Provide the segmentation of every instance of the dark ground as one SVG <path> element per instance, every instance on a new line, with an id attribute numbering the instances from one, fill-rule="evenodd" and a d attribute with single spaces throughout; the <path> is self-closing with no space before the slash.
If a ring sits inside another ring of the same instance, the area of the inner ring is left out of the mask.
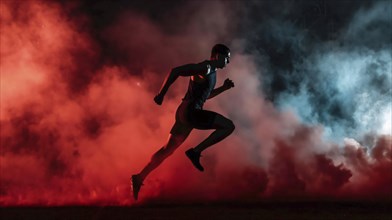
<path id="1" fill-rule="evenodd" d="M 347 220 L 356 219 L 376 220 L 381 219 L 392 220 L 392 202 L 330 202 L 308 202 L 267 202 L 247 204 L 203 204 L 181 205 L 170 204 L 158 205 L 144 205 L 128 207 L 101 207 L 79 206 L 55 207 L 2 207 L 0 210 L 0 219 L 5 220 L 28 219 L 37 219 L 41 220 L 50 219 L 62 220 L 69 219 L 87 219 L 99 220 L 103 219 L 160 220 L 178 219 L 191 220 L 201 219 L 205 220 L 214 219 L 222 220 L 235 219 L 245 220 L 250 219 L 282 219 L 286 220 L 295 219 L 343 219 Z"/>

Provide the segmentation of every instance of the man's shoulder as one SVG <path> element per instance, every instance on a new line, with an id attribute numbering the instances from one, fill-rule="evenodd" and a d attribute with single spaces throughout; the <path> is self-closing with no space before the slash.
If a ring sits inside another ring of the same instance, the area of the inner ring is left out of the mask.
<path id="1" fill-rule="evenodd" d="M 211 65 L 209 60 L 205 60 L 201 62 L 196 64 L 197 66 L 198 64 L 198 68 L 206 71 L 203 73 L 209 75 L 212 71 Z"/>
<path id="2" fill-rule="evenodd" d="M 194 63 L 186 64 L 182 66 L 177 67 L 172 70 L 174 70 L 185 75 L 205 74 L 209 74 L 211 69 L 211 67 L 208 61 L 204 61 L 199 63 Z"/>

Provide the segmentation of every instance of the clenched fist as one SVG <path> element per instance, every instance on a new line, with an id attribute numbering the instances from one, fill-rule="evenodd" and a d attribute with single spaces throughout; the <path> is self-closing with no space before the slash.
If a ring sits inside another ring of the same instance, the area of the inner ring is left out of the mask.
<path id="1" fill-rule="evenodd" d="M 156 104 L 161 105 L 163 101 L 164 97 L 163 95 L 159 93 L 159 94 L 154 97 L 154 100 Z"/>
<path id="2" fill-rule="evenodd" d="M 234 85 L 233 81 L 228 78 L 224 81 L 224 82 L 223 86 L 226 90 L 231 88 L 235 86 Z"/>

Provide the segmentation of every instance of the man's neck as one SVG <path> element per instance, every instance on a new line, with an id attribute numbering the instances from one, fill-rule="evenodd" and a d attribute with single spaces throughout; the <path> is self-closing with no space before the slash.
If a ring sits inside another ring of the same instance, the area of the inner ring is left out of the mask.
<path id="1" fill-rule="evenodd" d="M 216 67 L 217 65 L 216 61 L 218 60 L 212 59 L 211 59 L 209 60 L 208 61 L 211 67 L 211 71 L 217 71 L 218 68 Z"/>

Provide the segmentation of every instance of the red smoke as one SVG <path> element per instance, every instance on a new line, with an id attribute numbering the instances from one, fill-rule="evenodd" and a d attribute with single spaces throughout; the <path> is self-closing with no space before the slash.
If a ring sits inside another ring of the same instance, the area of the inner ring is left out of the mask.
<path id="1" fill-rule="evenodd" d="M 132 173 L 137 173 L 149 160 L 152 154 L 164 144 L 174 119 L 174 114 L 187 85 L 187 79 L 183 78 L 174 84 L 161 107 L 154 104 L 152 99 L 170 68 L 185 63 L 206 59 L 211 46 L 223 36 L 230 37 L 228 23 L 222 11 L 217 10 L 211 20 L 198 23 L 205 13 L 213 15 L 210 8 L 198 7 L 187 27 L 175 35 L 165 33 L 145 16 L 133 13 L 123 13 L 116 23 L 105 29 L 101 36 L 114 48 L 122 48 L 125 64 L 119 65 L 103 64 L 99 62 L 103 56 L 98 42 L 83 28 L 90 24 L 84 16 L 71 17 L 59 4 L 36 1 L 0 1 L 1 37 L 0 45 L 1 101 L 0 205 L 54 205 L 77 204 L 121 205 L 134 203 L 130 196 L 129 178 Z M 235 121 L 237 130 L 228 139 L 206 151 L 202 161 L 206 168 L 204 173 L 197 172 L 184 156 L 184 150 L 194 146 L 207 135 L 207 131 L 194 131 L 182 147 L 148 177 L 140 194 L 141 200 L 162 199 L 184 201 L 201 201 L 242 200 L 281 197 L 363 197 L 389 198 L 391 194 L 392 175 L 391 170 L 392 162 L 391 136 L 379 136 L 373 148 L 369 150 L 352 140 L 339 147 L 322 141 L 320 128 L 302 125 L 292 113 L 278 112 L 271 104 L 263 100 L 252 58 L 241 54 L 241 42 L 233 41 L 233 63 L 219 76 L 220 84 L 225 78 L 225 72 L 235 81 L 236 87 L 207 104 L 206 108 L 221 112 Z M 214 34 L 204 34 L 215 27 L 219 27 Z"/>

